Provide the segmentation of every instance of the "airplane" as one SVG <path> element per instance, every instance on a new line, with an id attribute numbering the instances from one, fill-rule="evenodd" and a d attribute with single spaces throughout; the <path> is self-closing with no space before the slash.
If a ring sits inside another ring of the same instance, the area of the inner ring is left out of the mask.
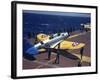
<path id="1" fill-rule="evenodd" d="M 39 42 L 33 45 L 28 44 L 30 45 L 28 46 L 27 47 L 24 51 L 25 51 L 24 54 L 25 58 L 29 59 L 30 60 L 35 60 L 35 57 L 34 56 L 38 54 L 39 54 L 39 53 L 41 49 L 45 49 L 48 53 L 48 61 L 50 59 L 51 53 L 52 51 L 56 51 L 57 54 L 56 57 L 55 63 L 58 63 L 59 65 L 59 53 L 62 51 L 64 51 L 68 49 L 77 49 L 81 48 L 80 53 L 81 53 L 80 60 L 78 64 L 78 66 L 81 66 L 82 62 L 82 57 L 85 44 L 83 43 L 79 43 L 75 42 L 67 41 L 65 39 L 73 37 L 69 35 L 68 32 L 64 32 L 62 33 L 58 33 L 54 34 L 51 36 L 45 34 L 41 34 L 43 33 L 37 35 L 37 37 L 39 41 Z M 27 45 L 27 42 L 26 43 Z"/>

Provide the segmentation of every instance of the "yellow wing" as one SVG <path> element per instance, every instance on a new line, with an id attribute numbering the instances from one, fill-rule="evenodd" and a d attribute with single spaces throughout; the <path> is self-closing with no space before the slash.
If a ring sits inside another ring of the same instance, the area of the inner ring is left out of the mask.
<path id="1" fill-rule="evenodd" d="M 61 42 L 60 45 L 60 49 L 78 49 L 84 47 L 86 45 L 84 43 L 80 43 L 69 41 L 65 41 L 65 40 Z M 54 47 L 57 49 L 58 47 L 59 46 Z"/>
<path id="2" fill-rule="evenodd" d="M 37 40 L 40 41 L 48 40 L 50 37 L 51 36 L 41 33 L 37 35 Z"/>

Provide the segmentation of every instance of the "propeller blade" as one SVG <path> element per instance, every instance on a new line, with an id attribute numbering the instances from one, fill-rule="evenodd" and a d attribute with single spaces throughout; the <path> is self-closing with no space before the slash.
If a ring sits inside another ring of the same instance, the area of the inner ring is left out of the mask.
<path id="1" fill-rule="evenodd" d="M 25 52 L 32 55 L 35 55 L 39 53 L 37 48 L 33 46 L 33 47 L 30 48 Z"/>

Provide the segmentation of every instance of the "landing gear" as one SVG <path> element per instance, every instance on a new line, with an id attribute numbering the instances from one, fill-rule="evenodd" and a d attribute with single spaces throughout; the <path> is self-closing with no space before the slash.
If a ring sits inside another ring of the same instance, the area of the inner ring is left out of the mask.
<path id="1" fill-rule="evenodd" d="M 58 44 L 58 46 L 56 58 L 55 63 L 58 64 L 59 64 L 59 60 L 60 50 L 60 44 Z"/>
<path id="2" fill-rule="evenodd" d="M 82 47 L 80 51 L 80 61 L 78 63 L 78 67 L 81 67 L 82 65 L 82 60 L 84 47 Z"/>
<path id="3" fill-rule="evenodd" d="M 49 47 L 47 51 L 48 51 L 48 60 L 52 59 L 51 58 L 51 49 Z"/>

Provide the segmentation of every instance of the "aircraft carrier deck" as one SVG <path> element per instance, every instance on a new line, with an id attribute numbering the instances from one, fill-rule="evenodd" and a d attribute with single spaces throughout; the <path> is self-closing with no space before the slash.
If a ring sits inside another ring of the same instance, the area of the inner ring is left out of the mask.
<path id="1" fill-rule="evenodd" d="M 80 50 L 78 49 L 76 50 L 68 50 L 68 52 L 66 53 L 62 52 L 60 55 L 60 57 L 59 64 L 56 64 L 54 63 L 56 58 L 56 54 L 52 52 L 51 58 L 50 60 L 46 59 L 48 58 L 48 54 L 47 52 L 41 53 L 35 56 L 36 58 L 36 60 L 32 61 L 26 60 L 28 59 L 23 58 L 23 62 L 22 66 L 23 64 L 23 69 L 34 69 L 49 68 L 54 68 L 69 67 L 78 67 L 78 65 L 80 54 Z M 91 33 L 90 31 L 83 33 L 82 31 L 81 34 L 78 33 L 80 33 L 80 31 L 76 31 L 69 34 L 74 37 L 67 39 L 68 41 L 72 41 L 80 43 L 85 43 L 85 45 L 83 53 L 82 66 L 80 67 L 89 66 L 91 65 L 91 39 L 90 35 L 91 37 Z M 80 36 L 76 36 L 78 35 L 79 34 L 79 35 Z"/>

